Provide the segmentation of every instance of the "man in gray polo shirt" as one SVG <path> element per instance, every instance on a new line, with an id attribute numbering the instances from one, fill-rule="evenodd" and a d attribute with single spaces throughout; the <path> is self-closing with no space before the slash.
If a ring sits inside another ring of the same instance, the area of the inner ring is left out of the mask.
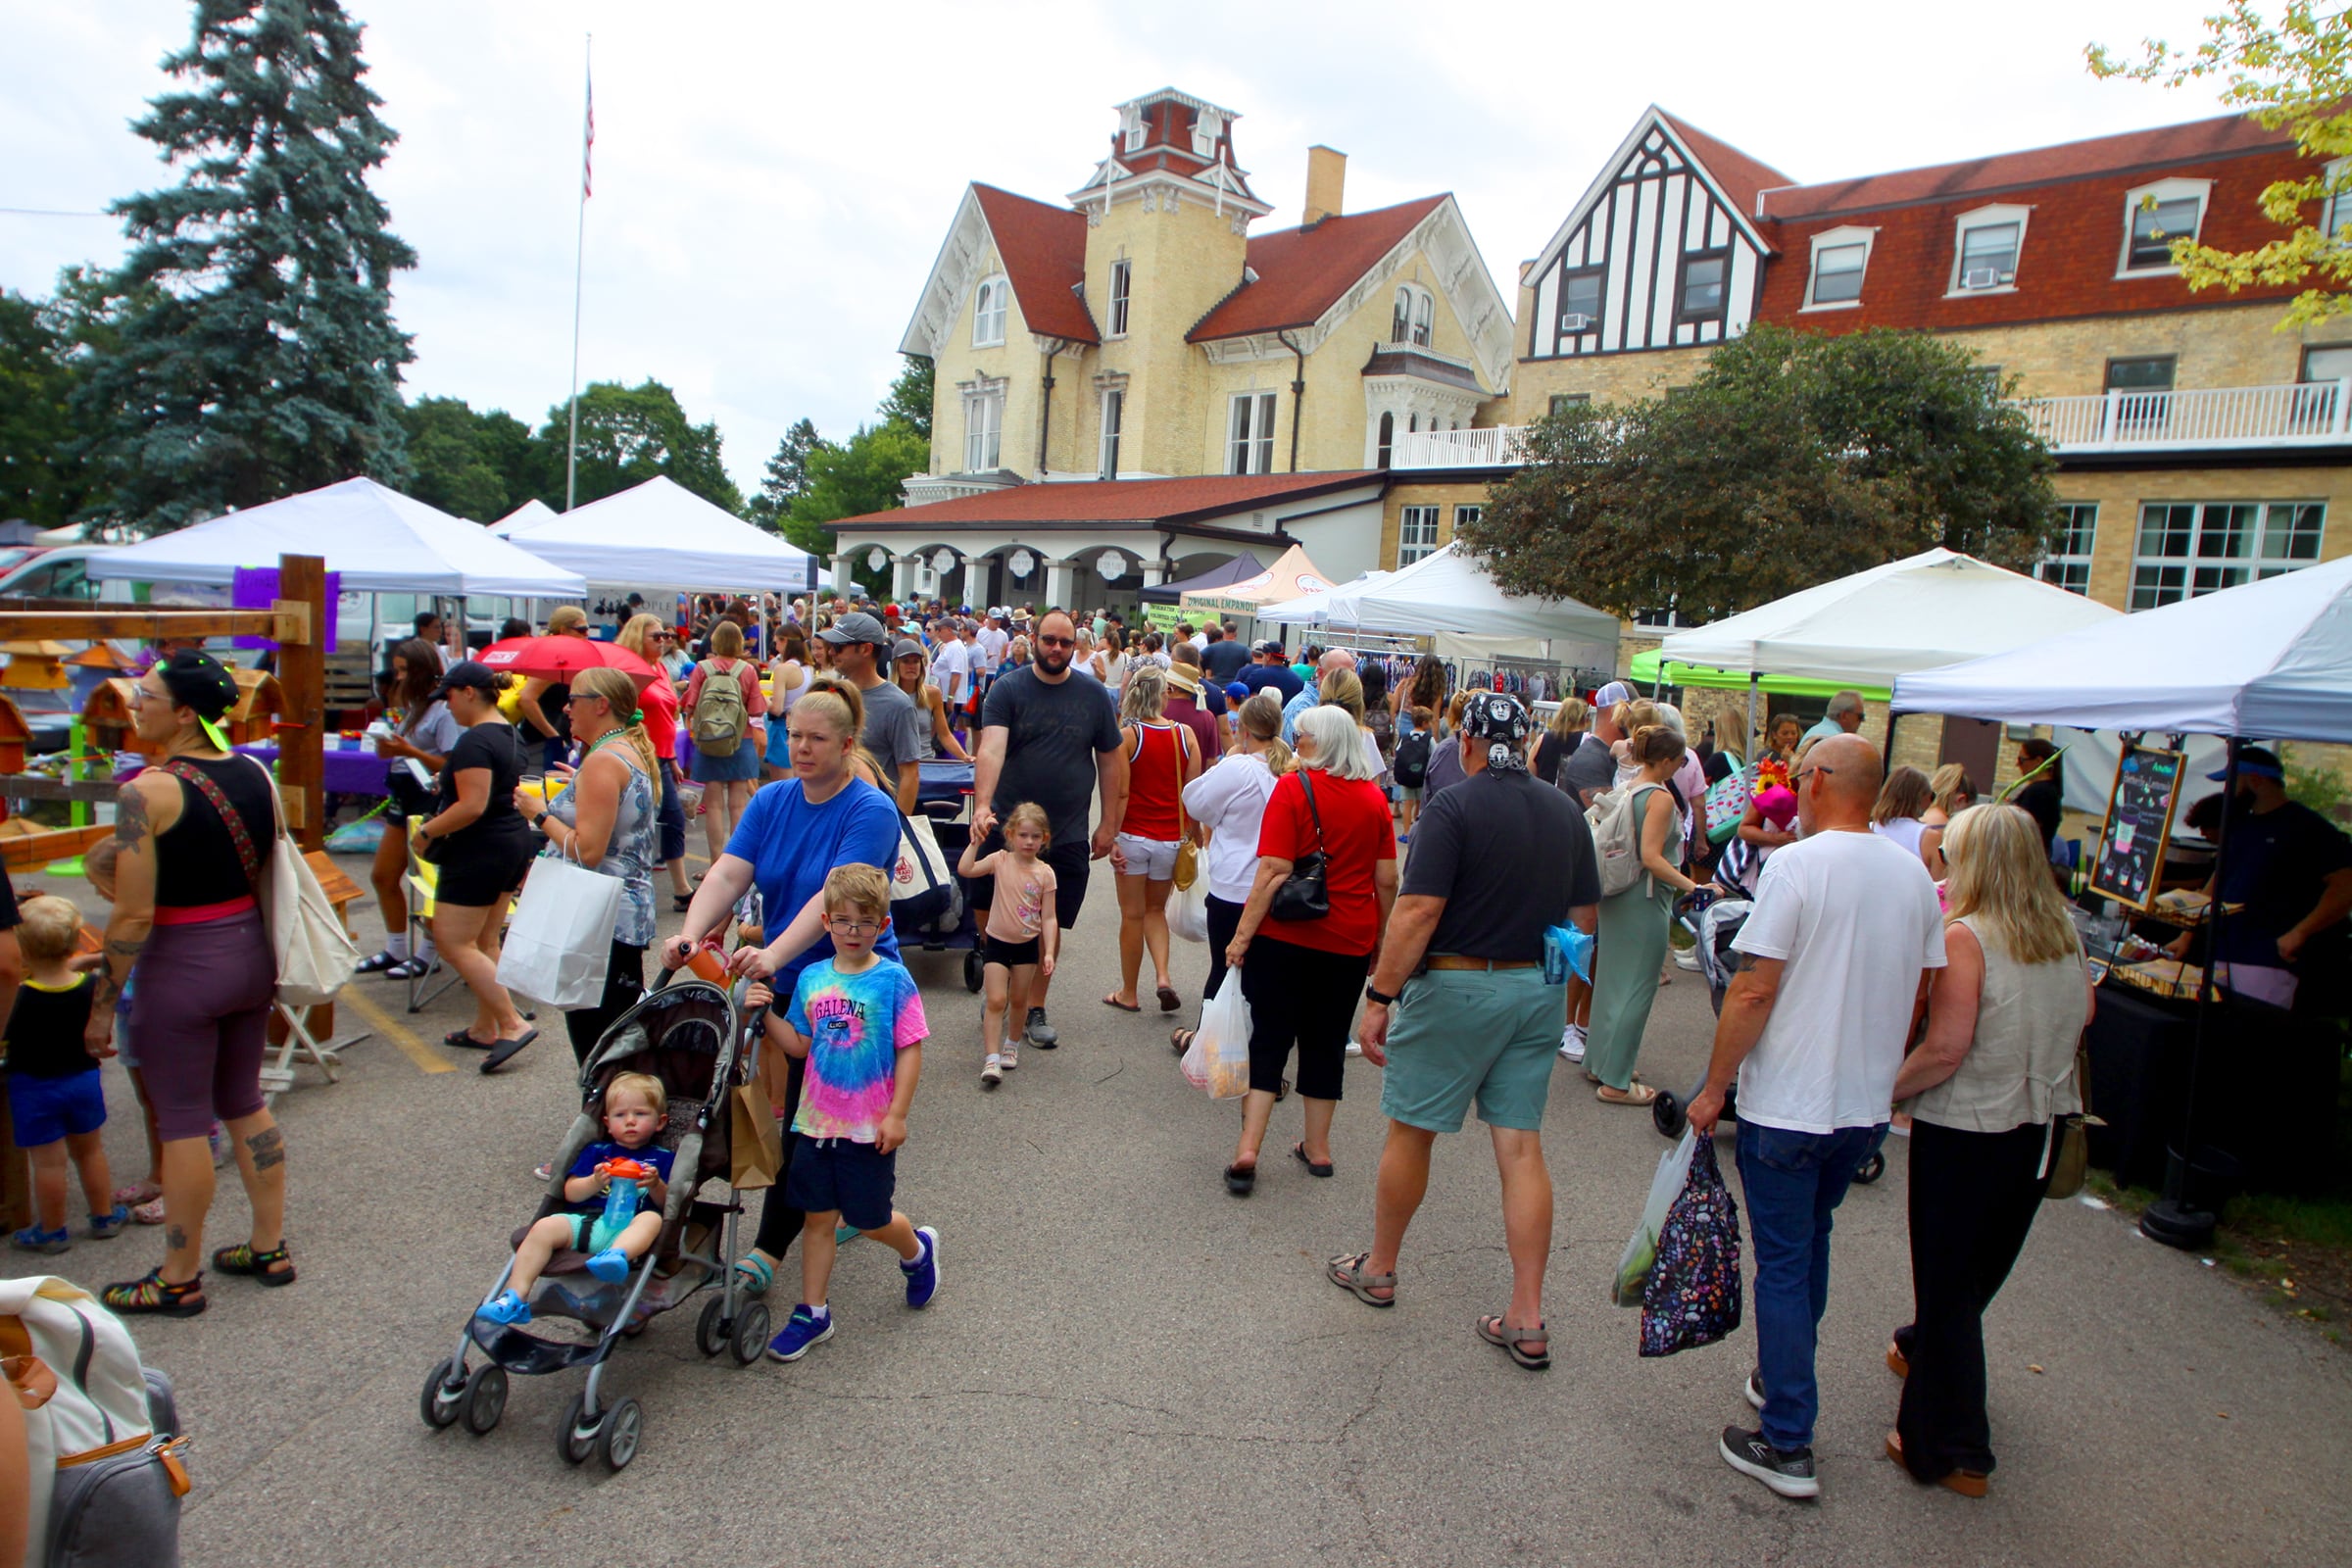
<path id="1" fill-rule="evenodd" d="M 863 745 L 879 763 L 884 780 L 895 780 L 895 794 L 900 812 L 911 815 L 917 799 L 924 717 L 911 697 L 885 678 L 881 668 L 891 640 L 881 621 L 869 613 L 854 611 L 817 635 L 833 649 L 834 670 L 859 687 L 864 705 Z"/>

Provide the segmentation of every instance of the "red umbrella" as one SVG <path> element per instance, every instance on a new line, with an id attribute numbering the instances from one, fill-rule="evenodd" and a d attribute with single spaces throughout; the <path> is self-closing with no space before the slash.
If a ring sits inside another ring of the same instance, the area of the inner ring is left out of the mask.
<path id="1" fill-rule="evenodd" d="M 554 635 L 509 639 L 491 644 L 475 658 L 492 671 L 566 683 L 574 676 L 590 668 L 611 667 L 629 675 L 641 691 L 662 675 L 659 669 L 616 644 L 566 635 Z"/>

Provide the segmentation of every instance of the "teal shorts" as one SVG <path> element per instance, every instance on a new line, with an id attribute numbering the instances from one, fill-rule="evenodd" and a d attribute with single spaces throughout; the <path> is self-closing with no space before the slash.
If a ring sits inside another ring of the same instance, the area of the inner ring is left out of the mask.
<path id="1" fill-rule="evenodd" d="M 1565 986 L 1545 983 L 1541 966 L 1494 971 L 1433 970 L 1410 979 L 1403 990 L 1390 1029 L 1380 1110 L 1390 1119 L 1434 1132 L 1459 1132 L 1472 1102 L 1489 1126 L 1535 1131 L 1541 1127 L 1565 1011 Z"/>

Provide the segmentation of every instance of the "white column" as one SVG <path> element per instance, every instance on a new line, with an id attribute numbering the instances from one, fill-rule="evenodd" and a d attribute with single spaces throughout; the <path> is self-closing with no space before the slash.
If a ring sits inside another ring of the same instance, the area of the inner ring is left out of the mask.
<path id="1" fill-rule="evenodd" d="M 1042 612 L 1047 607 L 1059 607 L 1075 614 L 1076 608 L 1073 602 L 1075 575 L 1080 563 L 1063 559 L 1050 559 L 1044 562 L 1046 576 L 1046 591 L 1039 608 Z"/>
<path id="2" fill-rule="evenodd" d="M 914 555 L 895 555 L 892 581 L 892 598 L 903 603 L 914 597 L 915 572 L 920 559 Z"/>
<path id="3" fill-rule="evenodd" d="M 1140 585 L 1147 588 L 1159 586 L 1163 579 L 1165 568 L 1161 563 L 1153 561 L 1139 562 Z"/>
<path id="4" fill-rule="evenodd" d="M 855 556 L 862 553 L 849 550 L 842 550 L 833 558 L 830 576 L 830 588 L 833 593 L 847 595 L 854 590 L 853 564 Z"/>

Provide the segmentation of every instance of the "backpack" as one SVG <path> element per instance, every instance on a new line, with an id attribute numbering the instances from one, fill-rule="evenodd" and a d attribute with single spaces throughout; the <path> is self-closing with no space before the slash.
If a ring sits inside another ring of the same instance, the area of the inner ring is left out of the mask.
<path id="1" fill-rule="evenodd" d="M 176 1451 L 181 1443 L 169 1379 L 142 1367 L 134 1344 L 119 1319 L 88 1293 L 60 1277 L 36 1276 L 0 1281 L 0 1375 L 23 1407 L 26 1431 L 30 1509 L 27 1565 L 137 1564 L 166 1568 L 178 1563 L 177 1532 L 180 1501 L 191 1484 Z"/>
<path id="2" fill-rule="evenodd" d="M 707 671 L 692 712 L 690 734 L 696 752 L 715 758 L 732 757 L 741 744 L 748 727 L 748 711 L 736 664 L 722 671 L 713 664 Z"/>
<path id="3" fill-rule="evenodd" d="M 1648 790 L 1663 787 L 1653 785 L 1601 792 L 1588 809 L 1587 818 L 1598 866 L 1600 893 L 1605 899 L 1627 891 L 1646 875 L 1642 864 L 1640 847 L 1642 812 L 1639 804 Z"/>
<path id="4" fill-rule="evenodd" d="M 1420 788 L 1425 784 L 1433 749 L 1433 740 L 1429 730 L 1417 729 L 1397 744 L 1394 756 L 1392 772 L 1395 783 L 1401 788 Z"/>

